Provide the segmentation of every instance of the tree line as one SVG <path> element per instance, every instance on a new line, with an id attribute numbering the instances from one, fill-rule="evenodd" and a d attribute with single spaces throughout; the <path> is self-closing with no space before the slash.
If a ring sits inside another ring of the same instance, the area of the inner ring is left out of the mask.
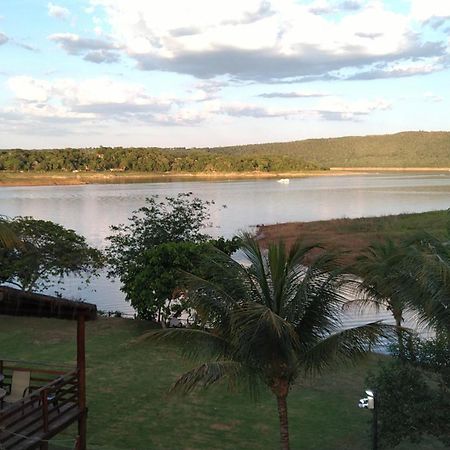
<path id="1" fill-rule="evenodd" d="M 299 155 L 289 155 L 262 153 L 258 154 L 242 151 L 223 153 L 218 153 L 210 149 L 180 149 L 101 147 L 88 149 L 23 150 L 19 149 L 0 151 L 0 170 L 16 172 L 23 171 L 43 172 L 64 171 L 68 172 L 79 171 L 129 171 L 159 173 L 171 172 L 175 173 L 186 172 L 194 173 L 205 172 L 280 172 L 324 169 L 324 166 L 308 162 Z"/>

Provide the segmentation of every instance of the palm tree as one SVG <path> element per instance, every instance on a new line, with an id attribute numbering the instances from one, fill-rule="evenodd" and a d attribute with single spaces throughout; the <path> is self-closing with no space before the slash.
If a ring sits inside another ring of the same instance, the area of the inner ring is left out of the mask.
<path id="1" fill-rule="evenodd" d="M 276 397 L 279 417 L 281 450 L 289 450 L 289 439 L 287 397 L 291 387 L 297 377 L 308 372 L 324 370 L 337 360 L 352 360 L 367 353 L 371 345 L 390 334 L 390 328 L 377 322 L 346 330 L 340 329 L 340 313 L 342 306 L 346 303 L 345 288 L 346 279 L 338 268 L 334 257 L 324 251 L 311 256 L 313 247 L 296 243 L 288 252 L 283 243 L 271 245 L 266 253 L 260 250 L 257 241 L 244 234 L 242 248 L 251 265 L 245 267 L 222 255 L 210 260 L 211 273 L 216 272 L 208 280 L 191 277 L 192 286 L 189 292 L 189 297 L 199 316 L 201 327 L 181 329 L 167 329 L 149 333 L 143 338 L 162 339 L 179 343 L 187 355 L 202 360 L 210 360 L 181 376 L 173 388 L 188 392 L 198 387 L 206 387 L 227 376 L 232 384 L 247 379 L 249 388 L 254 389 L 260 381 L 267 386 Z"/>
<path id="2" fill-rule="evenodd" d="M 426 232 L 421 232 L 412 237 L 407 244 L 409 250 L 405 257 L 405 265 L 408 269 L 409 279 L 407 285 L 410 291 L 415 289 L 415 295 L 411 296 L 411 304 L 418 311 L 420 320 L 440 331 L 450 334 L 450 231 L 447 239 L 440 239 Z"/>
<path id="3" fill-rule="evenodd" d="M 363 293 L 362 304 L 368 300 L 373 304 L 385 307 L 392 312 L 397 328 L 399 351 L 401 357 L 404 350 L 403 335 L 405 331 L 402 327 L 403 315 L 406 309 L 413 310 L 417 313 L 417 318 L 420 323 L 450 333 L 450 249 L 449 242 L 440 239 L 426 232 L 422 231 L 401 242 L 395 242 L 390 239 L 370 245 L 357 260 L 353 271 L 363 279 L 360 285 L 360 292 Z"/>
<path id="4" fill-rule="evenodd" d="M 403 316 L 405 311 L 412 302 L 411 297 L 412 292 L 411 285 L 410 273 L 405 265 L 407 250 L 407 246 L 394 242 L 391 238 L 380 242 L 375 242 L 368 247 L 357 259 L 352 271 L 362 278 L 359 288 L 360 293 L 362 297 L 356 301 L 363 305 L 369 303 L 378 307 L 384 307 L 392 313 L 397 329 L 397 334 L 399 350 L 401 356 L 404 348 L 402 324 L 404 320 Z"/>

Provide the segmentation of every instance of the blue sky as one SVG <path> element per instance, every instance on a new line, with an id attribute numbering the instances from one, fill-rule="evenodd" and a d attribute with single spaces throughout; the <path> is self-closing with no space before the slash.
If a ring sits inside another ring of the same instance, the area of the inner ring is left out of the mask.
<path id="1" fill-rule="evenodd" d="M 101 145 L 124 146 L 207 146 L 295 140 L 303 138 L 391 133 L 406 130 L 449 130 L 450 94 L 450 2 L 439 0 L 229 0 L 225 2 L 206 0 L 82 0 L 76 1 L 0 0 L 0 148 L 88 147 Z"/>

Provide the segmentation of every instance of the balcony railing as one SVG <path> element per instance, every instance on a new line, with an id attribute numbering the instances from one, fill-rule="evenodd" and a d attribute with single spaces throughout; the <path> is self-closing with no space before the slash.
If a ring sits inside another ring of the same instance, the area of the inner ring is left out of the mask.
<path id="1" fill-rule="evenodd" d="M 13 403 L 7 403 L 7 396 L 0 410 L 0 449 L 5 450 L 15 449 L 22 450 L 44 447 L 51 438 L 77 420 L 82 412 L 79 403 L 79 389 L 78 370 L 73 368 L 57 369 L 35 363 L 30 363 L 15 361 L 0 360 L 0 372 L 4 377 L 1 387 L 8 390 L 12 381 L 12 375 L 14 371 L 25 371 L 30 372 L 30 388 L 28 395 Z"/>

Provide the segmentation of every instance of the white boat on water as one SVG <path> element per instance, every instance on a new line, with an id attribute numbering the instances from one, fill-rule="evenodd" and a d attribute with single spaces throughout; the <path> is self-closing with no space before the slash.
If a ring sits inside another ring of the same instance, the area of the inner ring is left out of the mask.
<path id="1" fill-rule="evenodd" d="M 287 178 L 283 178 L 276 181 L 279 183 L 284 184 L 289 184 L 290 180 Z"/>

